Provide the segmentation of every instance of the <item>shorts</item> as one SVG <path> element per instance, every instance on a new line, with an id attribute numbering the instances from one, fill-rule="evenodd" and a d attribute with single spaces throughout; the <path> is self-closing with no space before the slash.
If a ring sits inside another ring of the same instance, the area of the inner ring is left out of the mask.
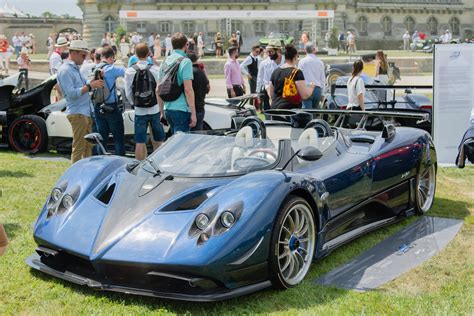
<path id="1" fill-rule="evenodd" d="M 134 139 L 136 143 L 142 144 L 146 143 L 147 137 L 147 133 L 148 125 L 151 125 L 151 129 L 154 142 L 161 142 L 165 140 L 165 135 L 163 127 L 160 121 L 160 113 L 155 114 L 143 115 L 135 115 L 135 124 L 134 122 L 135 134 Z"/>

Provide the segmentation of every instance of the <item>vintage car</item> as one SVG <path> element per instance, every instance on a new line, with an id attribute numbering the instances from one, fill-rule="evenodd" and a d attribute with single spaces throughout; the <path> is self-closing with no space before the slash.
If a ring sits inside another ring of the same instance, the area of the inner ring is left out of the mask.
<path id="1" fill-rule="evenodd" d="M 218 135 L 177 133 L 142 163 L 123 157 L 104 155 L 84 159 L 71 166 L 52 188 L 34 226 L 34 238 L 37 245 L 36 252 L 25 261 L 29 266 L 52 276 L 95 289 L 189 301 L 215 301 L 251 293 L 271 286 L 282 289 L 298 285 L 306 276 L 312 262 L 325 256 L 338 247 L 353 239 L 370 231 L 401 220 L 412 213 L 424 214 L 432 206 L 436 184 L 436 152 L 430 135 L 419 129 L 387 125 L 381 133 L 333 128 L 321 120 L 300 121 L 298 126 L 276 121 L 263 122 L 254 116 L 242 121 L 242 127 L 231 137 L 231 131 Z"/>
<path id="2" fill-rule="evenodd" d="M 32 148 L 44 146 L 46 140 L 39 131 L 45 132 L 46 128 L 41 118 L 36 115 L 37 112 L 51 103 L 51 92 L 56 82 L 55 77 L 51 80 L 46 80 L 34 88 L 28 90 L 18 87 L 24 79 L 23 74 L 20 72 L 12 76 L 0 80 L 0 147 L 12 147 L 18 150 L 19 146 Z"/>
<path id="3" fill-rule="evenodd" d="M 270 40 L 279 40 L 281 44 L 282 47 L 289 44 L 294 44 L 294 37 L 288 35 L 284 33 L 281 33 L 271 32 L 268 36 L 264 37 L 259 40 L 260 46 L 265 47 L 267 46 Z"/>
<path id="4" fill-rule="evenodd" d="M 4 140 L 5 146 L 9 145 L 18 152 L 33 154 L 49 149 L 67 152 L 71 150 L 72 142 L 72 128 L 65 114 L 66 103 L 64 99 L 54 103 L 50 104 L 51 90 L 57 81 L 54 75 L 36 87 L 28 91 L 21 91 L 13 99 L 14 106 L 7 112 L 9 120 L 5 119 Z M 251 94 L 245 96 L 231 99 L 206 98 L 206 114 L 203 127 L 208 130 L 212 129 L 231 128 L 240 117 L 256 115 L 256 110 L 250 101 L 259 95 Z M 117 84 L 120 107 L 123 113 L 126 147 L 127 151 L 134 152 L 134 109 L 126 102 L 122 101 L 124 93 L 123 84 Z"/>
<path id="5" fill-rule="evenodd" d="M 425 113 L 429 114 L 428 120 L 420 121 L 416 119 L 399 118 L 397 121 L 400 125 L 421 128 L 431 133 L 432 122 L 431 118 L 432 110 L 432 100 L 425 95 L 411 92 L 416 89 L 432 90 L 432 86 L 417 86 L 413 85 L 407 86 L 396 86 L 388 85 L 387 83 L 365 75 L 361 75 L 367 90 L 364 96 L 365 108 L 369 111 L 390 111 L 414 113 Z M 352 77 L 346 76 L 340 76 L 333 85 L 326 87 L 324 94 L 323 108 L 331 110 L 346 109 L 348 102 L 347 87 L 346 89 L 347 81 Z M 383 127 L 383 123 L 378 120 L 380 130 Z M 402 94 L 396 92 L 400 90 L 404 90 Z M 358 117 L 353 117 L 354 121 Z"/>
<path id="6" fill-rule="evenodd" d="M 335 83 L 338 77 L 351 75 L 353 63 L 333 64 L 326 64 L 326 80 L 328 86 Z M 396 81 L 401 79 L 400 72 L 400 68 L 396 67 L 394 62 L 388 62 L 389 66 L 388 71 L 388 84 L 394 84 Z M 360 58 L 364 63 L 364 68 L 371 69 L 373 73 L 368 73 L 368 75 L 375 76 L 375 65 L 372 63 L 375 59 L 375 53 L 360 56 Z"/>

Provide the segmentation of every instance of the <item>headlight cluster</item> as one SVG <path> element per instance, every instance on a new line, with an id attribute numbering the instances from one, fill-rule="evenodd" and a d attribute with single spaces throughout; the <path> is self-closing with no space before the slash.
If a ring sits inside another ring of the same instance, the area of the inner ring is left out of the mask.
<path id="1" fill-rule="evenodd" d="M 217 236 L 223 234 L 233 226 L 238 220 L 243 210 L 243 203 L 241 200 L 240 202 L 234 203 L 223 209 L 223 211 L 219 212 L 219 206 L 214 205 L 205 209 L 194 218 L 194 222 L 190 231 L 190 236 L 195 237 L 199 236 L 198 240 L 198 244 L 201 244 L 207 241 L 212 236 Z"/>
<path id="2" fill-rule="evenodd" d="M 79 189 L 77 188 L 71 191 L 72 192 L 65 193 L 67 185 L 68 184 L 64 184 L 54 188 L 51 192 L 49 200 L 47 204 L 48 212 L 48 217 L 49 217 L 58 213 L 62 213 L 70 209 L 75 204 L 77 196 L 79 195 Z"/>

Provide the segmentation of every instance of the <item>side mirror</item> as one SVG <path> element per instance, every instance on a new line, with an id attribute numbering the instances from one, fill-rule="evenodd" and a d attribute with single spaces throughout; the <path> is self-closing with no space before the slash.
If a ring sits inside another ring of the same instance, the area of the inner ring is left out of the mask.
<path id="1" fill-rule="evenodd" d="M 103 139 L 101 135 L 98 133 L 91 133 L 84 136 L 84 137 L 86 141 L 94 145 L 97 145 L 99 149 L 98 152 L 101 155 L 106 155 L 108 154 L 104 147 L 102 143 Z"/>
<path id="2" fill-rule="evenodd" d="M 308 161 L 314 161 L 318 160 L 323 156 L 322 152 L 318 149 L 312 146 L 307 146 L 302 148 L 298 151 L 297 156 L 302 159 Z"/>

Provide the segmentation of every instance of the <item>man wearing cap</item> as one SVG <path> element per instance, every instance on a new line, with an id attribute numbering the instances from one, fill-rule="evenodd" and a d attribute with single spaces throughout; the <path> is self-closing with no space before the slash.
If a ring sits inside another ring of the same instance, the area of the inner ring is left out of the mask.
<path id="1" fill-rule="evenodd" d="M 285 63 L 284 56 L 282 56 L 281 51 L 280 40 L 271 39 L 267 45 L 266 50 L 268 57 L 260 63 L 258 70 L 257 83 L 256 91 L 263 93 L 263 100 L 264 110 L 270 109 L 270 104 L 267 89 L 269 86 L 272 74 L 274 70 Z"/>
<path id="2" fill-rule="evenodd" d="M 59 37 L 56 44 L 54 45 L 55 49 L 51 55 L 49 59 L 49 66 L 50 74 L 52 75 L 57 73 L 59 69 L 63 62 L 61 57 L 61 53 L 63 53 L 67 48 L 69 44 L 66 38 L 64 37 Z"/>
<path id="3" fill-rule="evenodd" d="M 75 40 L 71 42 L 69 49 L 69 56 L 60 67 L 58 73 L 57 80 L 66 100 L 67 107 L 66 112 L 67 117 L 72 127 L 73 139 L 71 159 L 73 163 L 81 159 L 91 156 L 92 150 L 92 145 L 85 140 L 84 136 L 92 131 L 92 126 L 91 111 L 92 107 L 91 100 L 89 93 L 92 89 L 103 87 L 103 80 L 92 80 L 88 82 L 84 79 L 80 73 L 80 68 L 89 53 L 87 42 L 83 40 Z"/>

